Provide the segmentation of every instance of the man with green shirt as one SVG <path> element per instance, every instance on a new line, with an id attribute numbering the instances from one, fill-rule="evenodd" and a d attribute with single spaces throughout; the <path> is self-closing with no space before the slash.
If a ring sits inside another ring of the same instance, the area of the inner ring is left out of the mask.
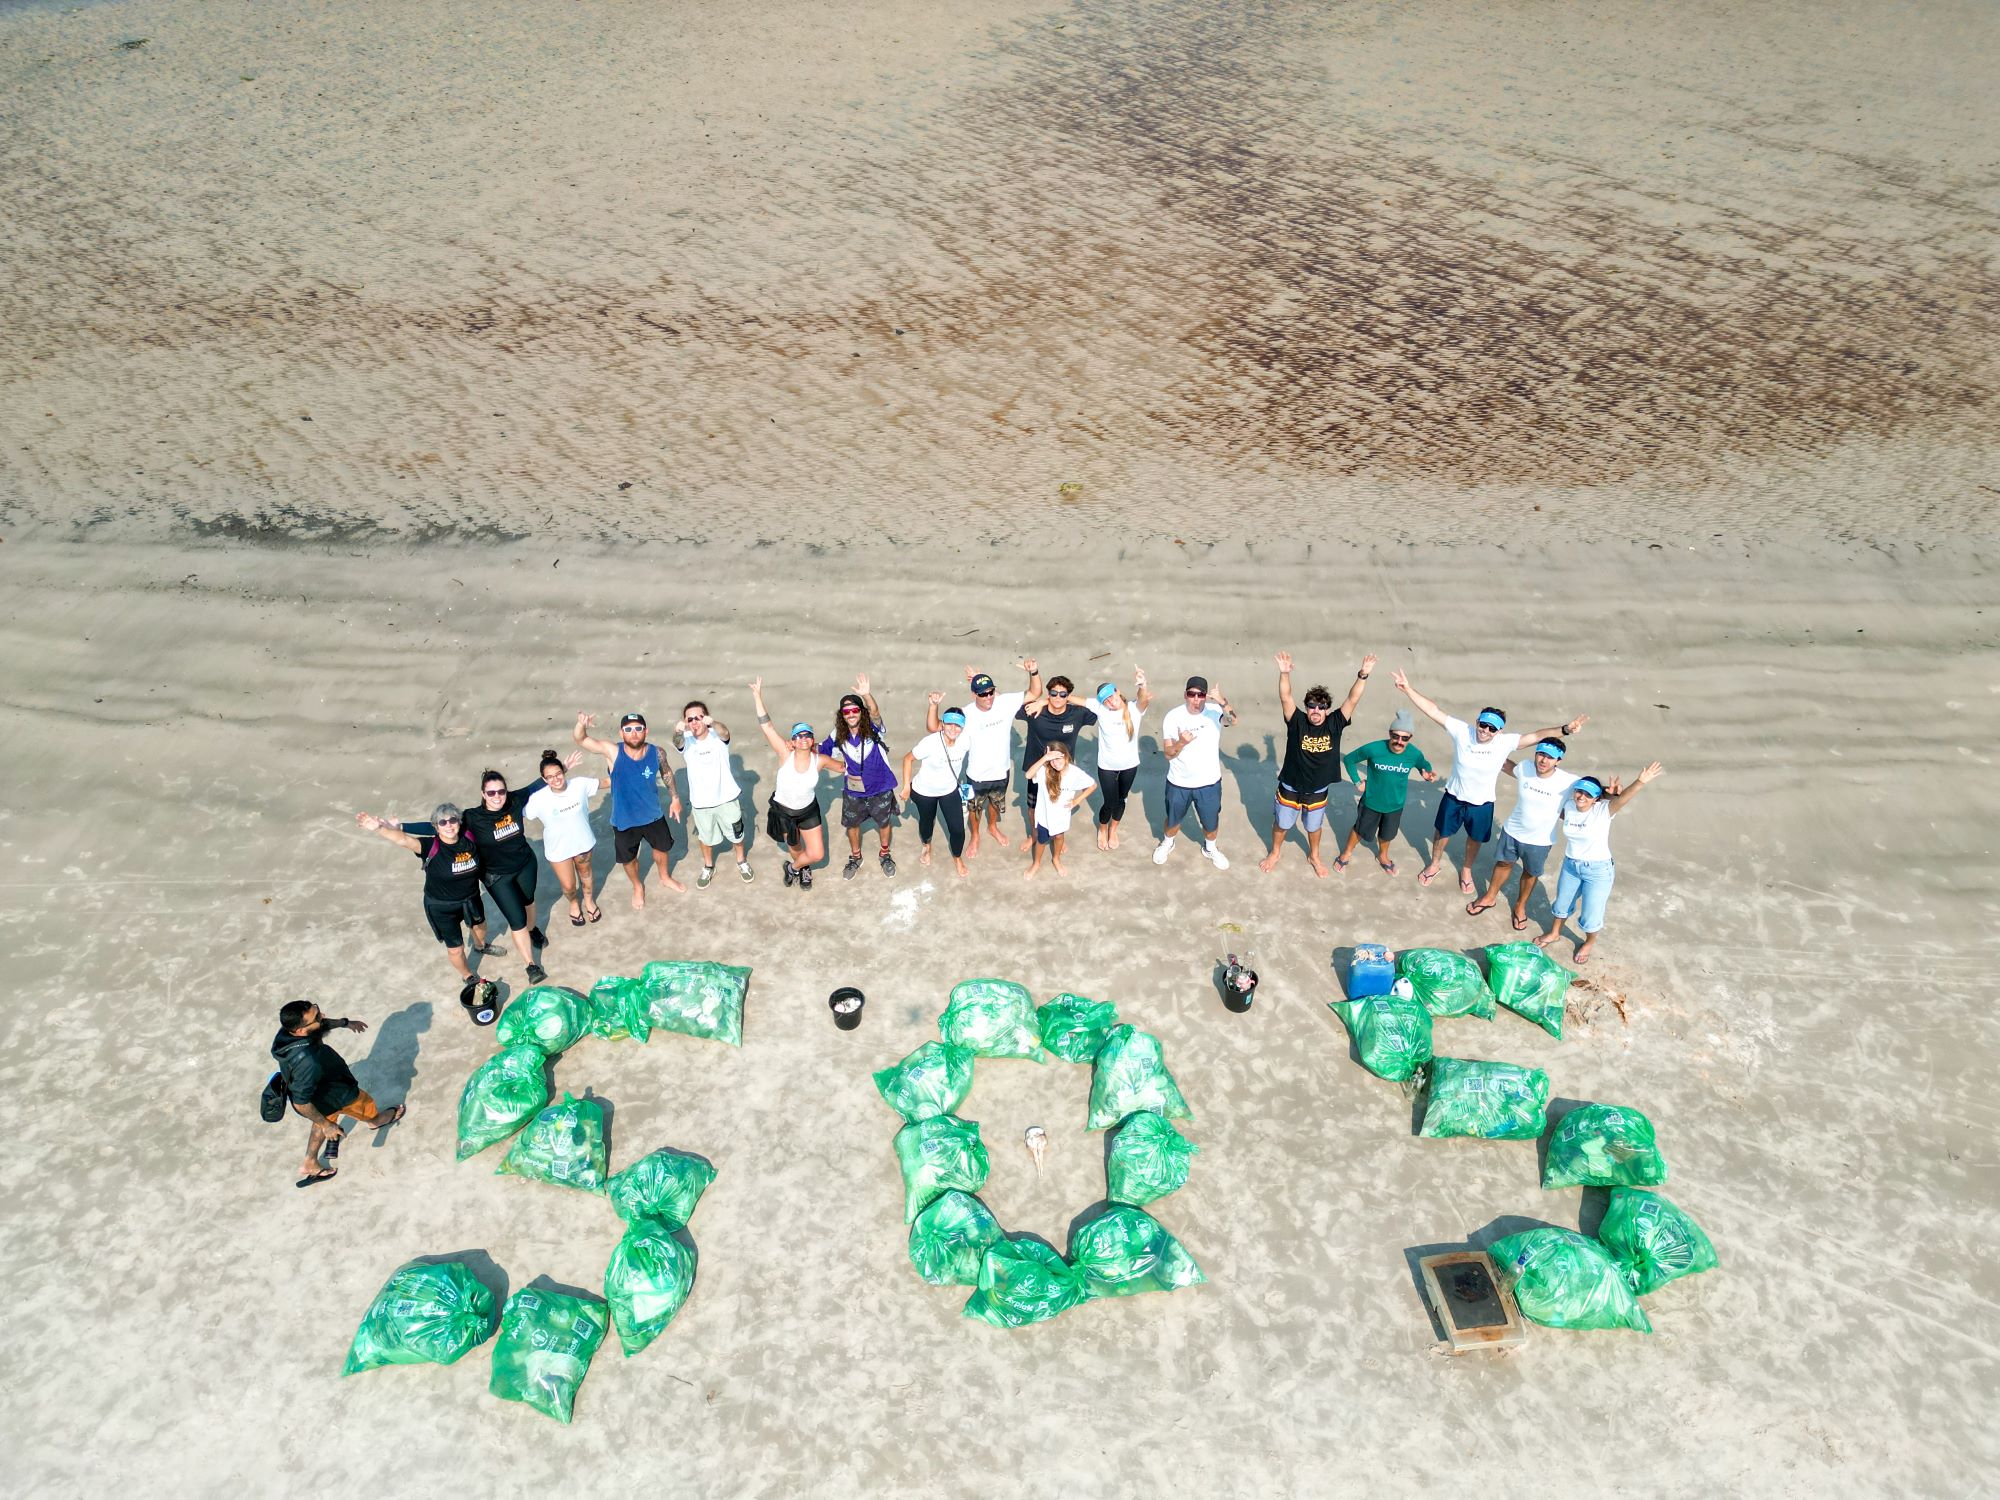
<path id="1" fill-rule="evenodd" d="M 1356 821 L 1333 868 L 1345 871 L 1362 838 L 1376 843 L 1380 868 L 1393 877 L 1397 868 L 1388 851 L 1399 830 L 1412 774 L 1430 783 L 1438 778 L 1424 754 L 1413 745 L 1415 722 L 1409 709 L 1402 709 L 1392 719 L 1387 738 L 1364 745 L 1343 757 L 1343 765 L 1360 792 Z"/>

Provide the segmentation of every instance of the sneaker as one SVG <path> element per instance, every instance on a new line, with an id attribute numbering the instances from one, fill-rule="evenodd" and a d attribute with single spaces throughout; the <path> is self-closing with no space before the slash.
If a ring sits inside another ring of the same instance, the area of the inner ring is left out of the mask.
<path id="1" fill-rule="evenodd" d="M 809 890 L 812 885 L 812 869 L 808 867 L 798 870 L 798 885 L 803 890 Z"/>
<path id="2" fill-rule="evenodd" d="M 852 879 L 861 866 L 862 858 L 858 853 L 849 857 L 843 869 L 843 879 Z"/>
<path id="3" fill-rule="evenodd" d="M 1226 870 L 1229 866 L 1229 862 L 1225 855 L 1212 843 L 1204 844 L 1202 854 L 1219 870 Z"/>
<path id="4" fill-rule="evenodd" d="M 800 873 L 797 867 L 788 861 L 783 868 L 783 883 L 788 888 L 795 884 Z"/>
<path id="5" fill-rule="evenodd" d="M 738 867 L 740 876 L 743 881 L 747 883 L 754 880 L 754 872 L 747 861 L 738 861 Z"/>
<path id="6" fill-rule="evenodd" d="M 530 929 L 531 946 L 536 949 L 542 949 L 549 945 L 546 936 L 541 927 L 537 926 Z"/>
<path id="7" fill-rule="evenodd" d="M 882 853 L 880 857 L 880 865 L 885 876 L 892 877 L 896 874 L 896 864 L 888 853 Z"/>
<path id="8" fill-rule="evenodd" d="M 713 865 L 703 866 L 696 882 L 698 888 L 706 889 L 711 883 L 714 875 Z"/>
<path id="9" fill-rule="evenodd" d="M 1155 849 L 1152 858 L 1155 865 L 1164 865 L 1170 855 L 1176 840 L 1170 836 L 1162 839 Z"/>
<path id="10" fill-rule="evenodd" d="M 546 972 L 541 965 L 530 963 L 526 969 L 526 976 L 531 985 L 539 985 L 545 982 L 547 977 Z"/>

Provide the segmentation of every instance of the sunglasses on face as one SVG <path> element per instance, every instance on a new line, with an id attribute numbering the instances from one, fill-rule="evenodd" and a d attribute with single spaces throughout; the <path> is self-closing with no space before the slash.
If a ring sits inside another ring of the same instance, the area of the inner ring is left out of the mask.
<path id="1" fill-rule="evenodd" d="M 487 798 L 504 797 L 506 794 L 506 788 L 503 787 L 499 788 L 488 788 L 484 789 L 482 795 Z"/>
<path id="2" fill-rule="evenodd" d="M 1048 695 L 1052 698 L 1067 699 L 1070 695 L 1069 690 L 1050 690 Z"/>
<path id="3" fill-rule="evenodd" d="M 860 717 L 862 710 L 855 708 L 847 708 L 842 710 L 843 717 Z"/>
<path id="4" fill-rule="evenodd" d="M 1391 733 L 1388 737 L 1389 743 L 1393 745 L 1407 744 L 1412 736 Z"/>
<path id="5" fill-rule="evenodd" d="M 435 826 L 441 828 L 455 828 L 461 826 L 461 820 L 457 818 L 440 819 Z"/>
<path id="6" fill-rule="evenodd" d="M 1200 699 L 1205 699 L 1207 695 L 1205 692 L 1190 690 L 1184 695 L 1189 698 Z"/>

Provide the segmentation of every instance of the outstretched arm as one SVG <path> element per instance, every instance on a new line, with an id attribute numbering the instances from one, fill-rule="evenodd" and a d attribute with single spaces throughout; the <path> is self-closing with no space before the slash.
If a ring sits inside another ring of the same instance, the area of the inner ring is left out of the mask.
<path id="1" fill-rule="evenodd" d="M 1037 661 L 1034 657 L 1023 658 L 1022 667 L 1030 675 L 1023 703 L 1034 703 L 1042 698 L 1043 690 Z"/>
<path id="2" fill-rule="evenodd" d="M 870 687 L 869 679 L 866 674 L 859 674 L 856 679 L 854 691 L 861 697 L 878 732 L 883 729 L 883 718 Z"/>
<path id="3" fill-rule="evenodd" d="M 1563 724 L 1529 731 L 1523 735 L 1523 742 L 1532 744 L 1546 738 L 1557 736 L 1569 737 L 1575 735 L 1588 720 L 1589 715 L 1579 715 Z"/>
<path id="4" fill-rule="evenodd" d="M 1344 719 L 1351 721 L 1365 690 L 1365 685 L 1376 664 L 1377 657 L 1371 653 L 1364 655 L 1348 693 L 1339 710 Z"/>
<path id="5" fill-rule="evenodd" d="M 1278 681 L 1282 715 L 1288 722 L 1296 711 L 1291 686 L 1291 676 L 1293 669 L 1293 659 L 1288 652 L 1280 651 L 1274 656 L 1279 673 Z"/>
<path id="6" fill-rule="evenodd" d="M 771 748 L 782 757 L 791 750 L 788 741 L 778 734 L 772 723 L 763 698 L 761 676 L 750 683 L 757 722 Z"/>
<path id="7" fill-rule="evenodd" d="M 1662 774 L 1664 765 L 1656 761 L 1649 764 L 1639 772 L 1630 784 L 1621 784 L 1616 781 L 1607 789 L 1610 793 L 1609 808 L 1614 815 L 1622 811 L 1625 805 L 1645 786 Z"/>
<path id="8" fill-rule="evenodd" d="M 1153 700 L 1144 671 L 1135 664 L 1135 673 L 1136 705 L 1142 714 L 1150 707 Z"/>
<path id="9" fill-rule="evenodd" d="M 1437 723 L 1443 725 L 1448 717 L 1437 704 L 1412 686 L 1403 672 L 1399 669 L 1393 673 L 1392 680 L 1397 688 L 1406 694 L 1416 708 Z"/>
<path id="10" fill-rule="evenodd" d="M 597 753 L 604 757 L 608 767 L 612 762 L 615 746 L 603 740 L 592 737 L 586 731 L 595 724 L 595 716 L 579 711 L 573 733 L 574 742 L 586 750 Z"/>
<path id="11" fill-rule="evenodd" d="M 933 691 L 927 695 L 926 734 L 933 734 L 941 732 L 942 726 L 940 715 L 944 694 L 938 691 Z"/>
<path id="12" fill-rule="evenodd" d="M 374 833 L 386 840 L 413 853 L 422 853 L 422 844 L 416 837 L 390 825 L 387 821 L 367 812 L 361 812 L 356 815 L 356 822 L 364 829 Z"/>

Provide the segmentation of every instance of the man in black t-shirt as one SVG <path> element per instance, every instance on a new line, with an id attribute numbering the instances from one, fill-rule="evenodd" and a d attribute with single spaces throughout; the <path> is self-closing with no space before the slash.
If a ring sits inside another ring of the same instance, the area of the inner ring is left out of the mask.
<path id="1" fill-rule="evenodd" d="M 1258 866 L 1267 873 L 1275 868 L 1287 836 L 1296 825 L 1304 830 L 1311 868 L 1322 879 L 1330 873 L 1319 852 L 1324 826 L 1326 805 L 1332 785 L 1341 779 L 1341 737 L 1360 701 L 1377 658 L 1365 655 L 1342 706 L 1334 708 L 1329 690 L 1316 684 L 1306 692 L 1301 706 L 1294 704 L 1291 688 L 1292 657 L 1282 651 L 1276 655 L 1281 705 L 1285 716 L 1287 742 L 1275 800 L 1275 822 L 1269 854 Z"/>
<path id="2" fill-rule="evenodd" d="M 1027 770 L 1041 760 L 1052 745 L 1060 744 L 1066 749 L 1073 764 L 1077 762 L 1078 737 L 1084 728 L 1096 728 L 1095 715 L 1081 708 L 1070 707 L 1074 684 L 1065 676 L 1058 675 L 1049 679 L 1042 699 L 1022 705 L 1014 717 L 1027 723 L 1022 761 L 1023 778 L 1025 786 L 1025 819 L 1030 839 L 1034 837 L 1039 779 L 1027 776 Z"/>
<path id="3" fill-rule="evenodd" d="M 311 1001 L 294 1000 L 281 1007 L 278 1032 L 270 1049 L 293 1109 L 312 1123 L 300 1188 L 333 1177 L 342 1133 L 339 1117 L 348 1116 L 381 1129 L 404 1117 L 406 1105 L 381 1112 L 372 1097 L 361 1089 L 344 1060 L 320 1039 L 333 1028 L 365 1033 L 368 1024 L 355 1019 L 327 1019 Z M 327 1155 L 324 1165 L 320 1159 L 322 1149 Z"/>

